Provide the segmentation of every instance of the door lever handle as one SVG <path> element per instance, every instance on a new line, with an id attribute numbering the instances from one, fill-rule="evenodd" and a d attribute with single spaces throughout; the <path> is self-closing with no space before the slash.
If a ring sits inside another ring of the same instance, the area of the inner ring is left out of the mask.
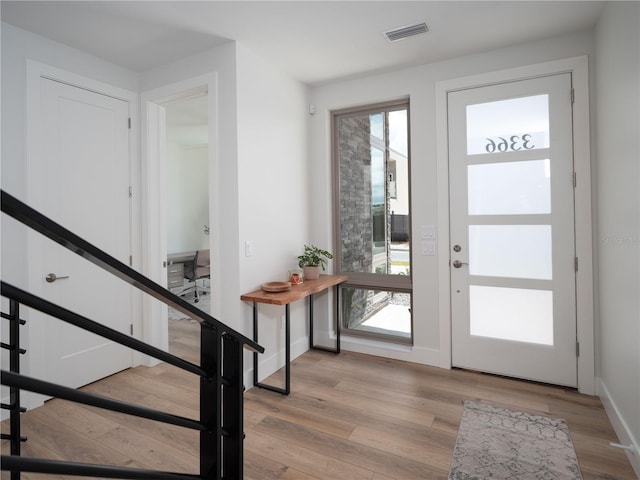
<path id="1" fill-rule="evenodd" d="M 460 261 L 461 260 L 456 260 L 452 262 L 453 267 L 457 268 L 461 268 L 462 265 L 469 265 L 469 263 Z"/>
<path id="2" fill-rule="evenodd" d="M 68 276 L 58 276 L 54 273 L 50 273 L 46 275 L 45 279 L 48 283 L 52 283 L 60 279 L 66 279 L 70 277 Z"/>

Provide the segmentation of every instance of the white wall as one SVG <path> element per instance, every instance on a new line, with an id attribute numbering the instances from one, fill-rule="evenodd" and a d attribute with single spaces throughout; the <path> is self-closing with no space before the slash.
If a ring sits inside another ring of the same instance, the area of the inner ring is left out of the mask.
<path id="1" fill-rule="evenodd" d="M 317 105 L 317 113 L 311 120 L 311 152 L 310 177 L 315 179 L 312 191 L 312 241 L 331 246 L 333 240 L 331 199 L 332 193 L 330 133 L 330 112 L 337 109 L 389 100 L 405 96 L 410 96 L 411 110 L 410 133 L 411 145 L 412 243 L 416 246 L 420 241 L 420 225 L 438 225 L 438 216 L 436 142 L 438 122 L 446 120 L 436 118 L 436 82 L 560 59 L 592 54 L 593 46 L 592 33 L 586 32 L 511 47 L 404 70 L 325 85 L 312 90 L 311 102 Z M 417 250 L 412 259 L 413 289 L 414 346 L 410 348 L 387 345 L 372 346 L 359 341 L 350 343 L 349 339 L 343 338 L 345 348 L 373 354 L 386 355 L 405 360 L 436 365 L 441 365 L 439 321 L 439 257 L 418 255 Z"/>
<path id="2" fill-rule="evenodd" d="M 596 29 L 596 72 L 597 203 L 599 260 L 599 313 L 601 358 L 599 372 L 601 383 L 600 393 L 621 441 L 626 444 L 633 443 L 638 453 L 630 457 L 640 478 L 640 188 L 640 120 L 640 8 L 638 2 L 608 2 Z"/>
<path id="3" fill-rule="evenodd" d="M 205 249 L 209 249 L 209 235 L 204 233 L 204 225 L 209 225 L 209 203 L 208 164 L 209 158 L 207 146 L 191 146 L 168 142 L 167 147 L 167 249 L 168 253 L 178 253 Z"/>
<path id="4" fill-rule="evenodd" d="M 241 247 L 237 260 L 240 270 L 239 295 L 259 288 L 264 281 L 286 281 L 288 269 L 297 267 L 297 257 L 302 251 L 304 243 L 309 241 L 308 225 L 320 220 L 309 220 L 308 165 L 308 90 L 302 84 L 263 60 L 242 45 L 237 45 L 238 148 L 239 242 Z M 261 358 L 260 376 L 268 375 L 284 364 L 284 334 L 280 327 L 284 307 L 261 305 L 259 310 L 260 320 L 260 342 L 267 350 Z M 291 326 L 292 358 L 306 350 L 308 346 L 305 301 L 291 304 Z M 244 304 L 237 311 L 238 318 L 242 319 L 240 331 L 252 333 L 252 305 Z M 244 245 L 246 241 L 254 241 L 254 255 L 245 257 Z"/>

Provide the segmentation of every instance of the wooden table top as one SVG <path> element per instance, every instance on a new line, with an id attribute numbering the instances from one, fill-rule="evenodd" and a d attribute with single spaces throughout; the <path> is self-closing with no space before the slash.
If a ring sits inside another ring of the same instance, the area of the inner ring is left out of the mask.
<path id="1" fill-rule="evenodd" d="M 345 275 L 320 275 L 319 279 L 315 280 L 310 280 L 304 279 L 303 284 L 293 285 L 290 291 L 272 293 L 266 292 L 262 289 L 241 295 L 241 300 L 276 305 L 285 305 L 322 291 L 331 287 L 347 281 L 348 277 Z"/>

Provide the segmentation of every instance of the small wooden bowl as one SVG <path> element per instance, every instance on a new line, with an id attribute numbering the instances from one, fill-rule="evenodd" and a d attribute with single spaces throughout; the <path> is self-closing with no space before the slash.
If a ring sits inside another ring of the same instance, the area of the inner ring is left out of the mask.
<path id="1" fill-rule="evenodd" d="M 291 290 L 291 282 L 283 282 L 277 281 L 275 282 L 268 282 L 263 284 L 262 289 L 266 292 L 271 293 L 275 293 L 287 291 Z"/>

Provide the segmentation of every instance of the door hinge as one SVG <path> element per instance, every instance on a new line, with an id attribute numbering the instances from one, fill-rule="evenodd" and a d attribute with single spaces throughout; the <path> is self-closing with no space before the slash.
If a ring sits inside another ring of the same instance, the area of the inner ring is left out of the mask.
<path id="1" fill-rule="evenodd" d="M 133 263 L 132 256 L 131 254 L 129 258 L 130 266 L 133 266 Z"/>
<path id="2" fill-rule="evenodd" d="M 132 186 L 129 186 L 128 192 L 129 194 L 129 198 L 132 198 Z"/>
<path id="3" fill-rule="evenodd" d="M 575 272 L 578 272 L 579 268 L 579 266 L 578 257 L 575 257 Z"/>
<path id="4" fill-rule="evenodd" d="M 132 121 L 130 116 L 128 119 L 128 128 L 131 129 L 132 127 Z"/>
<path id="5" fill-rule="evenodd" d="M 577 340 L 576 342 L 576 357 L 579 357 L 580 355 L 580 344 Z"/>
<path id="6" fill-rule="evenodd" d="M 130 335 L 134 336 L 133 335 L 133 331 L 134 327 L 133 324 L 130 324 Z"/>
<path id="7" fill-rule="evenodd" d="M 573 187 L 576 188 L 577 186 L 577 176 L 576 172 L 573 172 Z"/>
<path id="8" fill-rule="evenodd" d="M 571 103 L 574 104 L 575 102 L 575 91 L 573 87 L 571 90 Z"/>

